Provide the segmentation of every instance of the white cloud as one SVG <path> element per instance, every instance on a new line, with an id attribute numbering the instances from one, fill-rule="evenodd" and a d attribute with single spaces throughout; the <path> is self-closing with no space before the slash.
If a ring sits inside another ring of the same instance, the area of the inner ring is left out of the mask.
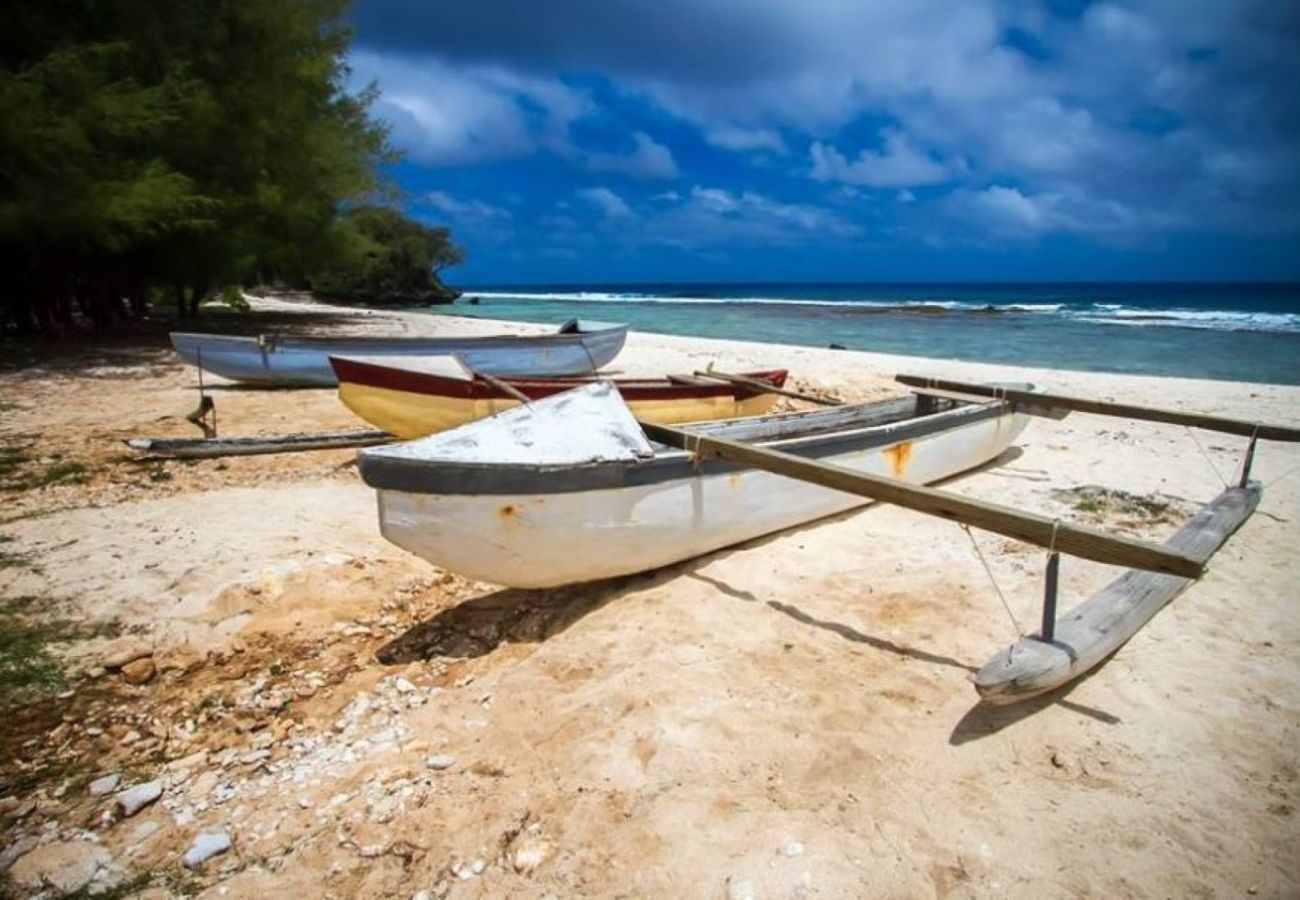
<path id="1" fill-rule="evenodd" d="M 633 217 L 633 213 L 627 203 L 616 193 L 606 187 L 597 187 L 577 191 L 578 195 L 600 211 L 605 219 L 612 220 L 629 219 Z"/>
<path id="2" fill-rule="evenodd" d="M 423 195 L 422 200 L 446 215 L 452 225 L 467 225 L 502 224 L 511 220 L 512 216 L 510 211 L 475 199 L 467 200 L 459 200 L 442 191 L 434 191 Z"/>
<path id="3" fill-rule="evenodd" d="M 850 162 L 833 147 L 815 141 L 809 149 L 813 164 L 811 175 L 817 181 L 834 181 L 880 188 L 895 188 L 934 184 L 947 180 L 950 174 L 950 167 L 915 148 L 904 134 L 897 129 L 887 129 L 883 134 L 883 150 L 879 152 L 867 149 L 862 150 L 856 159 Z"/>
<path id="4" fill-rule="evenodd" d="M 570 124 L 594 108 L 586 95 L 551 79 L 526 76 L 497 65 L 452 66 L 434 59 L 410 60 L 384 57 L 365 52 L 354 52 L 350 57 L 353 84 L 362 85 L 376 80 L 382 93 L 374 108 L 375 114 L 391 126 L 393 142 L 418 162 L 435 166 L 475 163 L 525 155 L 544 148 L 562 152 L 568 149 Z"/>
<path id="5" fill-rule="evenodd" d="M 775 130 L 767 128 L 748 129 L 727 125 L 706 129 L 704 133 L 705 140 L 714 145 L 726 149 L 740 152 L 765 150 L 780 154 L 788 154 L 788 148 L 780 133 Z"/>
<path id="6" fill-rule="evenodd" d="M 586 153 L 587 164 L 592 171 L 616 173 L 638 178 L 657 179 L 672 179 L 678 176 L 678 169 L 669 149 L 642 132 L 635 132 L 632 136 L 636 148 L 629 154 L 599 153 Z"/>

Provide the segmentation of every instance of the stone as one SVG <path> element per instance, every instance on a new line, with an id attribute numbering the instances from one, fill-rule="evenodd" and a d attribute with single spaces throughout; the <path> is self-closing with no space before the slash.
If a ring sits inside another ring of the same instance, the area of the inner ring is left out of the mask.
<path id="1" fill-rule="evenodd" d="M 727 888 L 727 896 L 728 900 L 756 900 L 757 894 L 753 885 L 750 881 L 741 879 L 728 879 Z"/>
<path id="2" fill-rule="evenodd" d="M 395 689 L 402 694 L 408 694 L 417 690 L 416 686 L 405 677 L 399 676 L 393 682 Z"/>
<path id="3" fill-rule="evenodd" d="M 518 874 L 529 875 L 541 865 L 553 853 L 553 846 L 550 841 L 540 835 L 526 834 L 520 837 L 513 843 L 510 854 L 511 865 Z"/>
<path id="4" fill-rule="evenodd" d="M 199 800 L 207 797 L 220 782 L 220 776 L 217 772 L 210 770 L 204 772 L 197 776 L 187 792 L 188 799 L 192 801 Z"/>
<path id="5" fill-rule="evenodd" d="M 431 769 L 438 770 L 445 770 L 450 768 L 455 765 L 456 761 L 454 757 L 448 754 L 435 754 L 428 757 L 425 762 L 426 766 Z"/>
<path id="6" fill-rule="evenodd" d="M 9 877 L 13 884 L 27 892 L 48 891 L 52 888 L 56 897 L 77 892 L 88 886 L 100 870 L 111 863 L 112 857 L 107 848 L 85 841 L 54 842 L 36 847 L 15 861 L 9 871 Z"/>
<path id="7" fill-rule="evenodd" d="M 38 839 L 34 836 L 28 835 L 16 840 L 0 851 L 0 872 L 7 871 L 15 862 L 38 846 Z"/>
<path id="8" fill-rule="evenodd" d="M 144 657 L 127 663 L 120 668 L 121 675 L 124 681 L 133 685 L 143 685 L 152 681 L 157 676 L 157 669 L 153 657 Z"/>
<path id="9" fill-rule="evenodd" d="M 105 775 L 90 782 L 87 789 L 90 796 L 102 796 L 114 792 L 117 788 L 120 782 L 121 777 L 120 773 L 114 773 Z"/>
<path id="10" fill-rule="evenodd" d="M 137 639 L 125 638 L 115 642 L 107 648 L 99 663 L 106 670 L 119 670 L 133 661 L 152 656 L 153 650 L 151 646 L 144 642 Z"/>
<path id="11" fill-rule="evenodd" d="M 796 840 L 791 839 L 784 842 L 781 849 L 783 855 L 789 858 L 794 858 L 800 856 L 804 851 L 804 846 Z"/>
<path id="12" fill-rule="evenodd" d="M 186 868 L 193 869 L 200 867 L 202 863 L 214 856 L 227 852 L 232 846 L 229 836 L 224 831 L 200 833 L 182 857 L 182 863 Z"/>
<path id="13" fill-rule="evenodd" d="M 146 820 L 139 823 L 130 834 L 129 841 L 133 849 L 137 849 L 139 845 L 143 843 L 157 833 L 161 828 L 158 822 L 150 820 Z"/>
<path id="14" fill-rule="evenodd" d="M 116 802 L 117 808 L 123 817 L 131 817 L 145 807 L 158 800 L 162 793 L 163 785 L 161 780 L 155 780 L 137 785 L 118 794 Z"/>
<path id="15" fill-rule="evenodd" d="M 480 858 L 476 858 L 472 862 L 455 864 L 452 868 L 452 872 L 461 880 L 468 880 L 476 877 L 482 873 L 486 867 L 486 862 Z"/>

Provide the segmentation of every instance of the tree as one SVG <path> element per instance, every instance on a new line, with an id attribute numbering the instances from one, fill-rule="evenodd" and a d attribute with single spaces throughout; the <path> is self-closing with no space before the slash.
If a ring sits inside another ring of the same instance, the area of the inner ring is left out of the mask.
<path id="1" fill-rule="evenodd" d="M 328 263 L 319 267 L 311 277 L 312 288 L 325 296 L 376 303 L 411 303 L 444 302 L 458 295 L 444 286 L 437 277 L 439 270 L 463 261 L 463 250 L 451 242 L 449 229 L 441 227 L 428 227 L 405 217 L 394 209 L 381 206 L 363 206 L 350 209 L 338 220 L 334 236 L 336 248 Z"/>
<path id="2" fill-rule="evenodd" d="M 374 195 L 381 186 L 380 165 L 395 158 L 382 127 L 368 117 L 374 89 L 352 94 L 346 87 L 344 0 L 44 0 L 40 3 L 7 4 L 6 28 L 0 32 L 0 313 L 25 328 L 65 328 L 78 308 L 99 326 L 143 311 L 146 293 L 169 293 L 181 315 L 192 314 L 212 288 L 264 277 L 300 282 L 339 243 L 339 207 Z"/>

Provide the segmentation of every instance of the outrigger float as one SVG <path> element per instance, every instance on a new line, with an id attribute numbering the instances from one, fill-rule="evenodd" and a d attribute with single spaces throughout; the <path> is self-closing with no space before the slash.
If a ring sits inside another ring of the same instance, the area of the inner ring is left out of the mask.
<path id="1" fill-rule="evenodd" d="M 1207 561 L 1256 508 L 1263 488 L 1248 478 L 1257 440 L 1300 441 L 1300 429 L 1047 394 L 1027 385 L 985 385 L 898 376 L 913 394 L 879 402 L 740 420 L 705 422 L 679 427 L 637 421 L 612 385 L 600 381 L 420 440 L 360 451 L 358 464 L 365 483 L 377 489 L 381 530 L 388 540 L 453 572 L 511 587 L 539 588 L 607 578 L 652 569 L 877 501 L 892 503 L 1049 549 L 1042 629 L 996 657 L 973 678 L 980 696 L 991 703 L 1015 702 L 1059 687 L 1101 663 L 1205 569 Z M 1073 410 L 1210 429 L 1250 437 L 1239 480 L 1162 545 L 1133 539 L 924 486 L 990 462 L 1006 450 L 1036 414 L 1059 419 Z M 1056 574 L 1062 553 L 1135 570 L 1058 619 L 1056 612 Z"/>

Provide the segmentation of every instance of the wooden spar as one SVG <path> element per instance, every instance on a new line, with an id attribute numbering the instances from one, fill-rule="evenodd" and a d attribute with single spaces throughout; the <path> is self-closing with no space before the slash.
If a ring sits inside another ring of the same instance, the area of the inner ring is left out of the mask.
<path id="1" fill-rule="evenodd" d="M 898 382 L 923 392 L 932 390 L 1005 400 L 1030 406 L 1046 407 L 1187 426 L 1249 437 L 1288 442 L 1300 442 L 1300 428 L 1265 424 L 1235 419 L 1074 397 L 1005 388 L 989 385 L 943 380 L 900 374 L 894 378 Z"/>
<path id="2" fill-rule="evenodd" d="M 844 401 L 833 397 L 825 398 L 777 387 L 762 381 L 733 373 L 726 373 L 710 369 L 708 370 L 696 370 L 694 374 L 697 378 L 713 379 L 749 387 L 761 392 L 779 395 L 802 400 L 825 406 L 840 406 L 845 405 Z"/>
<path id="3" fill-rule="evenodd" d="M 1203 561 L 1173 549 L 1133 539 L 1110 535 L 1092 528 L 1064 523 L 1047 517 L 922 486 L 907 483 L 766 448 L 666 426 L 640 422 L 649 438 L 703 457 L 715 457 L 857 495 L 935 515 L 1068 554 L 1108 564 L 1164 572 L 1187 578 L 1198 578 L 1204 571 Z"/>
<path id="4" fill-rule="evenodd" d="M 395 438 L 387 432 L 374 430 L 359 431 L 304 433 L 259 437 L 184 439 L 156 438 L 132 438 L 124 442 L 133 449 L 154 456 L 177 458 L 209 458 L 280 453 L 371 446 L 393 442 Z"/>
<path id="5" fill-rule="evenodd" d="M 531 402 L 529 397 L 521 391 L 501 379 L 487 373 L 475 371 L 471 370 L 473 377 L 481 379 L 493 387 L 503 392 L 524 404 L 527 404 Z"/>
<path id="6" fill-rule="evenodd" d="M 1065 684 L 1097 666 L 1118 649 L 1150 619 L 1191 583 L 1187 579 L 1165 574 L 1130 571 L 1057 620 L 1051 640 L 1038 636 L 1023 637 L 984 666 L 972 679 L 981 699 L 994 704 L 1007 704 L 1032 697 Z M 1203 508 L 1164 543 L 1164 547 L 1196 560 L 1207 561 L 1252 513 L 1261 499 L 1262 487 L 1256 481 L 1245 487 L 1230 487 Z"/>

